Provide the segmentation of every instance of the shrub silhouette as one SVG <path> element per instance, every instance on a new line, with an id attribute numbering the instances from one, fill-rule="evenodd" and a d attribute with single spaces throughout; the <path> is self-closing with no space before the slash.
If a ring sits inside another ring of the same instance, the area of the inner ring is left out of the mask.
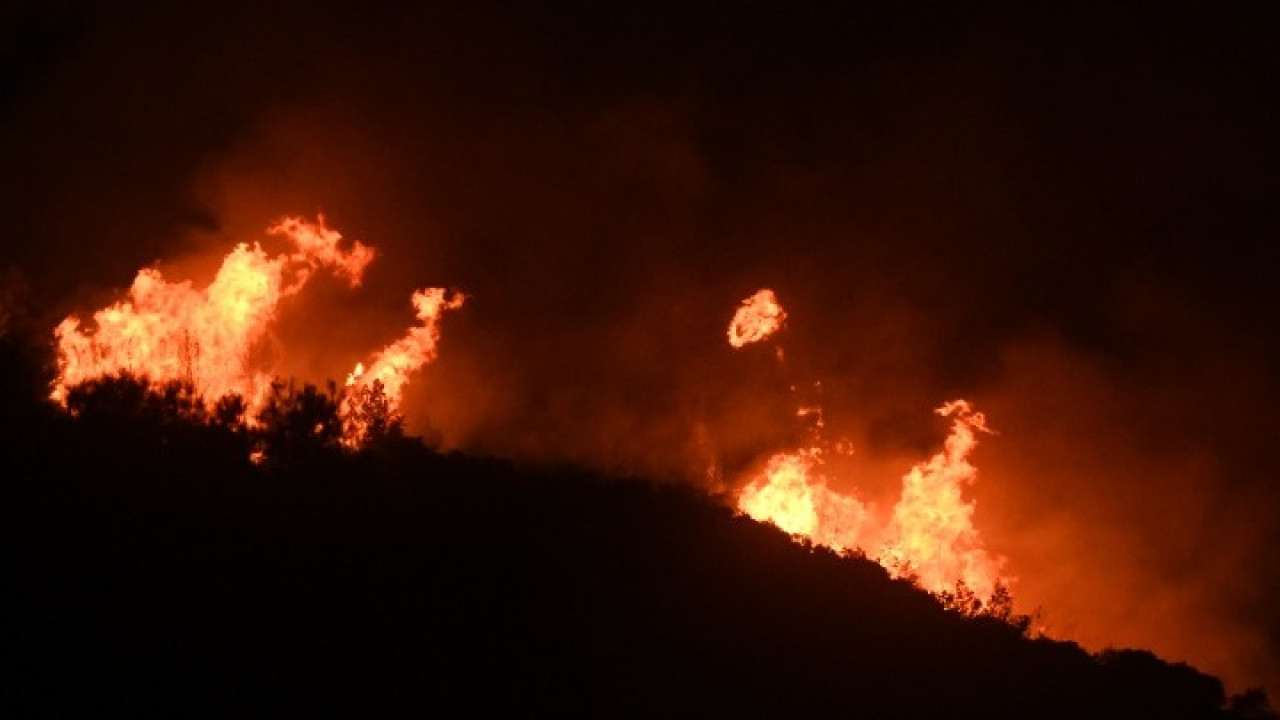
<path id="1" fill-rule="evenodd" d="M 386 442 L 393 442 L 404 437 L 404 418 L 394 408 L 381 380 L 375 380 L 371 383 L 344 387 L 340 401 L 344 435 L 355 447 L 365 447 Z"/>
<path id="2" fill-rule="evenodd" d="M 89 427 L 112 436 L 140 441 L 154 440 L 164 446 L 194 439 L 195 428 L 204 423 L 204 409 L 190 382 L 172 381 L 157 387 L 149 383 L 145 377 L 127 373 L 122 373 L 91 380 L 70 389 L 65 400 L 68 412 Z"/>
<path id="3" fill-rule="evenodd" d="M 211 403 L 197 393 L 193 381 L 174 380 L 157 385 L 145 376 L 126 372 L 85 381 L 67 392 L 67 411 L 85 424 L 117 434 L 155 438 L 165 445 L 199 427 L 213 428 L 221 434 L 223 444 L 231 442 L 248 447 L 270 467 L 304 462 L 330 455 L 345 444 L 347 449 L 386 452 L 406 443 L 439 446 L 438 432 L 428 431 L 427 436 L 413 439 L 406 437 L 403 416 L 394 410 L 381 381 L 340 390 L 329 380 L 324 391 L 314 384 L 275 380 L 262 407 L 256 414 L 251 414 L 243 396 L 226 395 Z"/>

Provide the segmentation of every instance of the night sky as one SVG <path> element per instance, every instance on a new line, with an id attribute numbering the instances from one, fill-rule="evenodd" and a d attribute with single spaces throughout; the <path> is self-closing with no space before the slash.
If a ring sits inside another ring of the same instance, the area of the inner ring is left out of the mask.
<path id="1" fill-rule="evenodd" d="M 978 448 L 977 523 L 990 550 L 1005 556 L 1023 609 L 1042 608 L 1052 632 L 1092 647 L 1145 647 L 1223 677 L 1230 689 L 1259 684 L 1280 693 L 1280 431 L 1280 304 L 1277 299 L 1280 167 L 1280 8 L 1273 3 L 1174 2 L 989 8 L 980 3 L 427 3 L 424 8 L 232 2 L 208 8 L 21 2 L 0 14 L 0 295 L 8 309 L 44 326 L 115 299 L 140 267 L 155 263 L 178 278 L 206 273 L 234 242 L 256 240 L 281 215 L 316 216 L 380 252 L 359 291 L 321 284 L 281 309 L 279 365 L 303 376 L 334 378 L 413 321 L 407 298 L 417 286 L 449 286 L 469 294 L 468 305 L 444 320 L 440 359 L 410 386 L 410 429 L 439 429 L 448 448 L 700 483 L 712 467 L 726 483 L 799 438 L 796 403 L 821 403 L 829 435 L 847 438 L 857 450 L 840 477 L 872 501 L 891 502 L 900 474 L 938 448 L 946 428 L 930 409 L 959 396 L 974 402 L 997 432 Z M 723 334 L 738 302 L 762 287 L 774 288 L 790 317 L 776 345 L 731 350 Z"/>

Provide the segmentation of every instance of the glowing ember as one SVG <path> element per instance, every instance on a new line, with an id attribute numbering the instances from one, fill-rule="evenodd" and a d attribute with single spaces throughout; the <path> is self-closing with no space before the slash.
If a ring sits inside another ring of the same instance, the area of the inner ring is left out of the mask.
<path id="1" fill-rule="evenodd" d="M 758 342 L 768 338 L 780 329 L 786 317 L 786 313 L 771 289 L 766 288 L 760 290 L 741 304 L 734 316 L 728 330 L 728 342 L 735 348 L 740 348 L 748 344 Z"/>
<path id="2" fill-rule="evenodd" d="M 246 421 L 254 422 L 271 390 L 270 368 L 250 368 L 248 358 L 270 330 L 281 300 L 299 293 L 317 270 L 326 269 L 355 288 L 375 255 L 372 249 L 356 241 L 345 250 L 342 235 L 324 224 L 323 216 L 314 223 L 298 218 L 286 218 L 266 230 L 289 241 L 292 250 L 270 257 L 257 243 L 236 245 L 224 258 L 212 282 L 200 289 L 189 281 L 169 282 L 155 267 L 140 270 L 124 299 L 93 314 L 93 329 L 85 329 L 77 316 L 66 317 L 55 330 L 58 372 L 50 397 L 64 406 L 70 389 L 88 380 L 124 373 L 146 378 L 155 388 L 175 380 L 192 386 L 208 412 L 221 397 L 238 396 L 244 400 Z M 432 288 L 416 291 L 412 298 L 420 324 L 372 358 L 367 373 L 361 364 L 349 378 L 342 408 L 346 444 L 357 447 L 369 433 L 370 403 L 384 403 L 382 418 L 395 414 L 409 374 L 435 359 L 441 313 L 461 306 L 463 295 Z M 359 409 L 350 396 L 361 398 Z"/>

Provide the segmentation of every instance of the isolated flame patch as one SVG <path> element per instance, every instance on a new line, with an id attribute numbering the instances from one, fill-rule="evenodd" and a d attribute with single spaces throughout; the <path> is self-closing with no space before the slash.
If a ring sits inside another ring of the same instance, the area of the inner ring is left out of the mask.
<path id="1" fill-rule="evenodd" d="M 796 413 L 802 417 L 817 417 L 809 445 L 772 455 L 737 493 L 737 510 L 757 520 L 773 523 L 786 532 L 836 550 L 860 552 L 882 564 L 894 577 L 910 577 L 925 590 L 938 594 L 955 592 L 960 584 L 986 603 L 1007 580 L 1002 575 L 1002 560 L 986 551 L 973 521 L 975 503 L 963 496 L 962 489 L 976 480 L 977 469 L 967 461 L 980 433 L 989 432 L 985 417 L 962 399 L 941 405 L 935 412 L 953 420 L 943 451 L 912 467 L 901 479 L 901 495 L 886 519 L 881 519 L 855 495 L 833 491 L 824 472 L 821 408 L 803 407 Z M 767 317 L 782 318 L 786 315 L 772 292 L 763 290 L 743 304 L 729 329 L 729 341 L 757 335 L 743 328 L 759 327 L 751 320 L 762 316 L 757 307 L 766 307 Z M 780 328 L 780 323 L 759 338 L 766 337 Z"/>
<path id="2" fill-rule="evenodd" d="M 742 302 L 731 322 L 727 332 L 729 344 L 736 348 L 764 340 L 780 330 L 786 318 L 786 314 L 772 289 L 764 288 Z"/>
<path id="3" fill-rule="evenodd" d="M 326 226 L 322 216 L 314 222 L 289 216 L 265 230 L 288 241 L 289 250 L 271 256 L 257 243 L 240 243 L 225 255 L 215 276 L 206 287 L 196 287 L 190 280 L 170 281 L 156 267 L 140 270 L 122 300 L 94 312 L 89 326 L 71 314 L 54 329 L 58 372 L 49 396 L 64 407 L 70 389 L 86 381 L 126 373 L 142 377 L 157 387 L 175 381 L 188 383 L 209 407 L 220 398 L 233 395 L 243 398 L 250 420 L 262 409 L 274 379 L 267 368 L 250 367 L 251 352 L 269 335 L 281 300 L 299 294 L 317 271 L 328 271 L 354 288 L 361 284 L 366 266 L 376 257 L 373 249 L 359 242 L 346 243 L 340 233 Z M 407 375 L 434 359 L 440 313 L 461 306 L 462 295 L 447 297 L 444 289 L 430 288 L 415 292 L 413 300 L 421 325 L 373 357 L 369 382 L 377 378 L 393 411 L 398 406 Z"/>

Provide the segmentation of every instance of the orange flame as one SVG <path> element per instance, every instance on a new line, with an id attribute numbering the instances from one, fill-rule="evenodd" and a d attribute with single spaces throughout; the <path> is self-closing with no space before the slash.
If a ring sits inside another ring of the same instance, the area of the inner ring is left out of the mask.
<path id="1" fill-rule="evenodd" d="M 374 254 L 372 249 L 357 241 L 350 250 L 345 252 L 338 249 L 338 243 L 343 239 L 341 234 L 325 226 L 323 216 L 319 216 L 317 223 L 310 223 L 300 218 L 288 217 L 268 229 L 268 234 L 288 236 L 299 250 L 288 258 L 296 267 L 296 280 L 286 291 L 286 295 L 292 294 L 301 289 L 313 270 L 320 266 L 328 267 L 335 274 L 346 279 L 352 288 L 361 285 L 364 268 L 372 261 Z"/>
<path id="2" fill-rule="evenodd" d="M 360 286 L 365 268 L 375 258 L 373 249 L 358 242 L 343 250 L 343 235 L 325 225 L 322 215 L 315 223 L 291 216 L 266 229 L 268 234 L 286 237 L 293 249 L 271 257 L 257 244 L 238 243 L 224 258 L 213 280 L 205 288 L 197 288 L 189 281 L 169 282 L 156 267 L 139 271 L 124 299 L 94 313 L 92 329 L 82 328 L 81 319 L 71 314 L 55 328 L 58 373 L 49 396 L 64 407 L 70 388 L 92 379 L 128 372 L 145 378 L 156 387 L 177 380 L 191 385 L 207 405 L 232 394 L 244 398 L 247 420 L 252 422 L 262 408 L 271 389 L 269 368 L 250 368 L 249 356 L 270 330 L 280 301 L 301 291 L 317 270 L 327 269 L 353 287 Z M 421 324 L 373 357 L 367 374 L 361 364 L 347 382 L 360 388 L 380 383 L 392 413 L 398 406 L 408 374 L 435 359 L 440 313 L 460 306 L 464 296 L 437 288 L 416 291 L 412 299 Z M 355 447 L 367 434 L 368 428 L 352 426 L 347 443 Z"/>
<path id="3" fill-rule="evenodd" d="M 439 321 L 443 312 L 461 307 L 466 297 L 456 292 L 449 294 L 442 288 L 427 288 L 415 292 L 412 299 L 420 325 L 410 328 L 405 335 L 376 354 L 367 368 L 360 362 L 346 380 L 348 391 L 340 410 L 344 421 L 344 442 L 352 446 L 360 446 L 370 434 L 370 419 L 360 406 L 359 399 L 367 398 L 370 391 L 378 387 L 385 395 L 385 414 L 394 414 L 399 407 L 409 375 L 435 359 L 440 335 Z"/>
<path id="4" fill-rule="evenodd" d="M 740 348 L 748 344 L 761 341 L 778 332 L 786 318 L 786 313 L 771 289 L 764 288 L 742 302 L 735 314 L 728 329 L 728 341 L 735 348 Z"/>
<path id="5" fill-rule="evenodd" d="M 764 470 L 750 483 L 741 490 L 738 499 L 738 510 L 757 520 L 771 522 L 790 534 L 804 536 L 813 542 L 839 551 L 860 549 L 860 538 L 868 518 L 867 509 L 858 499 L 831 491 L 818 470 L 821 464 L 820 452 L 816 447 L 790 452 L 779 453 L 770 458 Z"/>
<path id="6" fill-rule="evenodd" d="M 189 281 L 168 282 L 158 268 L 144 268 L 137 275 L 124 299 L 93 314 L 95 330 L 81 330 L 81 319 L 71 314 L 56 329 L 58 375 L 50 397 L 64 405 L 69 388 L 88 379 L 125 372 L 146 376 L 157 385 L 176 380 L 190 383 L 205 397 L 216 398 L 232 394 L 240 394 L 251 408 L 256 408 L 269 388 L 269 376 L 246 367 L 246 357 L 267 332 L 280 300 L 299 291 L 317 267 L 330 266 L 355 285 L 373 252 L 358 242 L 348 254 L 336 248 L 341 235 L 324 227 L 322 217 L 316 225 L 292 218 L 270 228 L 268 233 L 285 235 L 297 247 L 297 252 L 269 257 L 258 244 L 238 244 L 224 259 L 212 283 L 200 290 Z"/>
<path id="7" fill-rule="evenodd" d="M 976 432 L 989 432 L 983 416 L 962 399 L 938 407 L 937 413 L 954 418 L 944 451 L 910 469 L 903 477 L 901 494 L 887 523 L 877 527 L 870 509 L 857 498 L 831 490 L 826 477 L 821 474 L 821 450 L 818 445 L 772 456 L 761 471 L 738 492 L 737 507 L 741 512 L 757 520 L 773 523 L 783 530 L 839 551 L 858 551 L 873 557 L 896 577 L 912 577 L 920 587 L 935 593 L 954 592 L 959 582 L 985 603 L 1006 580 L 1002 575 L 1002 561 L 985 550 L 973 521 L 975 503 L 962 497 L 962 487 L 975 481 L 977 470 L 967 459 L 976 443 Z"/>
<path id="8" fill-rule="evenodd" d="M 1001 562 L 982 548 L 978 531 L 973 524 L 974 501 L 962 498 L 962 487 L 976 480 L 977 470 L 967 459 L 976 444 L 976 432 L 989 432 L 984 415 L 973 410 L 968 402 L 962 399 L 947 403 L 935 410 L 940 415 L 954 417 L 944 451 L 915 466 L 903 477 L 901 497 L 894 508 L 889 540 L 880 556 L 880 561 L 896 575 L 913 575 L 922 587 L 933 592 L 949 592 L 961 582 L 980 599 L 990 598 L 1001 579 Z"/>
<path id="9" fill-rule="evenodd" d="M 1002 575 L 1002 560 L 985 551 L 973 522 L 974 502 L 963 497 L 962 488 L 976 479 L 977 469 L 967 461 L 979 432 L 989 432 L 985 417 L 964 400 L 955 400 L 937 408 L 937 414 L 954 419 L 943 451 L 910 469 L 903 477 L 901 494 L 888 519 L 879 523 L 872 510 L 856 497 L 832 490 L 823 471 L 821 432 L 825 423 L 821 406 L 801 406 L 795 414 L 809 423 L 812 440 L 808 447 L 773 455 L 764 466 L 737 494 L 737 510 L 757 520 L 773 523 L 786 532 L 838 551 L 856 551 L 875 558 L 896 577 L 909 577 L 926 590 L 938 594 L 955 592 L 960 584 L 982 602 L 987 602 L 1006 580 Z M 780 327 L 785 314 L 772 291 L 765 289 L 743 303 L 729 328 L 729 341 L 735 348 L 767 337 Z M 845 440 L 835 445 L 841 452 L 851 452 Z"/>

